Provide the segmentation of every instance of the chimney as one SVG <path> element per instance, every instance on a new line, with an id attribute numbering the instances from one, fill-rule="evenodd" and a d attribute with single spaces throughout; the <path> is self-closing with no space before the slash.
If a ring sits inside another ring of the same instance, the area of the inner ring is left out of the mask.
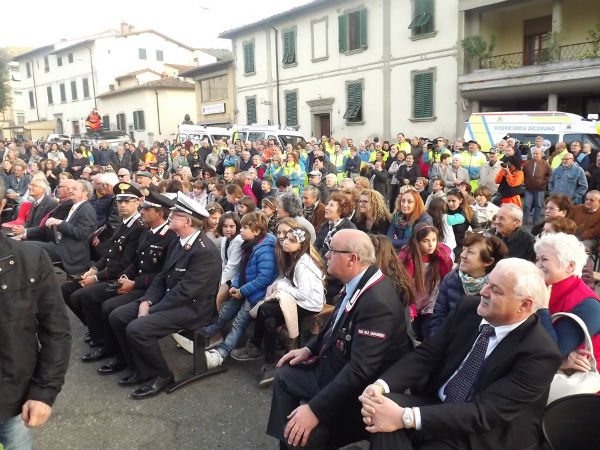
<path id="1" fill-rule="evenodd" d="M 121 22 L 120 30 L 121 28 L 121 33 L 128 33 L 129 31 L 129 27 L 128 23 L 123 21 L 124 22 Z"/>
<path id="2" fill-rule="evenodd" d="M 134 25 L 130 24 L 129 25 L 129 31 L 130 33 L 134 32 L 135 29 Z"/>

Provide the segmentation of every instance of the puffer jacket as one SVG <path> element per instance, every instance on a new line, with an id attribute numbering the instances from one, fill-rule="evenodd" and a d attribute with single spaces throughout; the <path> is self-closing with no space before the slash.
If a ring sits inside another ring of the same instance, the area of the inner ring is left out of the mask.
<path id="1" fill-rule="evenodd" d="M 47 254 L 40 248 L 31 244 L 13 241 L 0 235 L 0 328 L 0 423 L 21 413 L 21 407 L 28 399 L 40 401 L 52 406 L 63 384 L 68 365 L 71 345 L 71 337 L 68 317 L 57 279 Z"/>
<path id="2" fill-rule="evenodd" d="M 440 328 L 443 322 L 448 315 L 456 306 L 459 301 L 465 294 L 462 282 L 457 268 L 446 275 L 440 284 L 439 291 L 432 316 L 430 320 L 429 335 L 433 335 L 438 328 Z"/>
<path id="3" fill-rule="evenodd" d="M 246 283 L 239 287 L 240 271 L 236 276 L 231 287 L 239 288 L 241 295 L 254 306 L 260 300 L 265 297 L 267 287 L 272 284 L 278 275 L 278 271 L 275 258 L 275 251 L 276 237 L 268 233 L 259 243 L 254 246 L 245 270 L 245 275 Z"/>

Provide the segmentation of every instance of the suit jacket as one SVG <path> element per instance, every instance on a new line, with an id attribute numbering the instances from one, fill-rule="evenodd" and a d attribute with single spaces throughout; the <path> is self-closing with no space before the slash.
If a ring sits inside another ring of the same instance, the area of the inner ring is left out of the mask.
<path id="1" fill-rule="evenodd" d="M 165 263 L 160 273 L 156 275 L 150 286 L 141 299 L 153 302 L 149 313 L 185 306 L 189 308 L 190 314 L 194 314 L 199 318 L 198 327 L 209 323 L 216 312 L 215 299 L 220 279 L 221 265 L 220 252 L 212 242 L 204 233 L 200 232 L 193 241 L 182 247 L 179 239 L 174 239 L 168 247 Z"/>
<path id="2" fill-rule="evenodd" d="M 77 273 L 88 269 L 90 265 L 90 257 L 89 240 L 96 226 L 96 213 L 94 208 L 89 201 L 85 201 L 75 210 L 68 221 L 65 220 L 55 228 L 62 236 L 57 246 L 57 252 L 67 273 Z"/>
<path id="3" fill-rule="evenodd" d="M 18 193 L 19 196 L 23 196 L 27 192 L 30 180 L 30 176 L 27 174 L 23 174 L 19 180 L 14 174 L 10 174 L 7 179 L 8 185 L 6 186 L 7 190 L 11 189 Z"/>
<path id="4" fill-rule="evenodd" d="M 469 449 L 516 449 L 539 448 L 540 420 L 546 404 L 550 384 L 562 358 L 556 343 L 544 329 L 538 316 L 534 314 L 505 337 L 485 360 L 474 388 L 473 398 L 470 402 L 446 404 L 440 403 L 420 407 L 423 434 L 433 437 L 446 434 L 461 435 L 469 442 Z M 463 298 L 435 335 L 416 349 L 398 361 L 381 376 L 393 392 L 403 393 L 410 386 L 411 392 L 438 399 L 438 391 L 450 378 L 471 349 L 479 333 L 479 325 L 482 319 L 476 312 L 480 297 L 470 296 Z"/>
<path id="5" fill-rule="evenodd" d="M 25 228 L 34 227 L 40 225 L 41 220 L 52 210 L 58 205 L 58 201 L 52 198 L 45 194 L 41 201 L 37 205 L 33 201 L 29 214 L 29 216 L 24 225 Z"/>
<path id="6" fill-rule="evenodd" d="M 355 293 L 366 287 L 355 301 L 350 301 L 327 339 L 327 332 L 335 318 L 333 314 L 317 336 L 310 341 L 307 346 L 314 356 L 321 353 L 318 362 L 320 392 L 310 400 L 309 405 L 321 422 L 338 423 L 343 421 L 348 409 L 360 410 L 359 396 L 366 386 L 374 381 L 393 361 L 407 353 L 410 348 L 404 309 L 397 291 L 388 278 L 384 276 L 376 266 L 370 266 L 358 283 Z"/>
<path id="7" fill-rule="evenodd" d="M 30 228 L 26 228 L 27 240 L 33 240 L 49 242 L 54 241 L 54 233 L 52 229 L 42 225 L 38 225 Z M 60 202 L 48 216 L 54 218 L 61 220 L 64 220 L 67 216 L 71 207 L 73 204 L 72 200 L 68 199 L 63 202 Z"/>
<path id="8" fill-rule="evenodd" d="M 326 221 L 325 216 L 325 205 L 321 202 L 319 202 L 319 204 L 315 210 L 313 215 L 312 218 L 311 222 L 313 225 L 315 230 L 319 230 L 322 224 Z"/>

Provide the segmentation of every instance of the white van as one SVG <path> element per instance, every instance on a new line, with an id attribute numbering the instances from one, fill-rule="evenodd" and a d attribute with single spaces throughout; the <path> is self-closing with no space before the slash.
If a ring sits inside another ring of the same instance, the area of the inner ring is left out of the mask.
<path id="1" fill-rule="evenodd" d="M 236 142 L 237 140 L 255 142 L 258 140 L 268 140 L 272 139 L 284 148 L 285 148 L 287 144 L 291 144 L 295 148 L 298 142 L 305 144 L 306 142 L 304 138 L 300 132 L 294 128 L 286 127 L 282 128 L 275 126 L 248 125 L 250 126 L 238 126 L 233 128 L 233 142 Z"/>
<path id="2" fill-rule="evenodd" d="M 232 137 L 231 129 L 218 127 L 209 127 L 197 125 L 182 124 L 178 126 L 178 131 L 176 139 L 176 143 L 184 143 L 189 139 L 195 146 L 199 146 L 204 139 L 207 139 L 210 145 L 215 144 L 220 138 L 225 142 Z"/>
<path id="3" fill-rule="evenodd" d="M 577 139 L 584 144 L 588 143 L 596 150 L 600 149 L 600 137 L 598 133 L 599 122 L 595 120 L 587 120 L 581 116 L 569 113 L 547 111 L 549 112 L 500 112 L 472 113 L 466 125 L 464 140 L 476 140 L 485 153 L 507 135 L 516 139 L 523 145 L 531 147 L 535 145 L 535 139 L 538 135 L 550 141 L 553 145 L 561 141 L 569 143 Z"/>

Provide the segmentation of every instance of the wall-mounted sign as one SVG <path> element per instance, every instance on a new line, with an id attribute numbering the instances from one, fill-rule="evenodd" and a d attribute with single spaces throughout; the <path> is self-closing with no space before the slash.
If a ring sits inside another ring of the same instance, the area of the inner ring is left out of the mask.
<path id="1" fill-rule="evenodd" d="M 205 115 L 216 114 L 225 112 L 225 103 L 220 103 L 218 104 L 214 104 L 210 105 L 202 106 L 202 114 Z"/>

